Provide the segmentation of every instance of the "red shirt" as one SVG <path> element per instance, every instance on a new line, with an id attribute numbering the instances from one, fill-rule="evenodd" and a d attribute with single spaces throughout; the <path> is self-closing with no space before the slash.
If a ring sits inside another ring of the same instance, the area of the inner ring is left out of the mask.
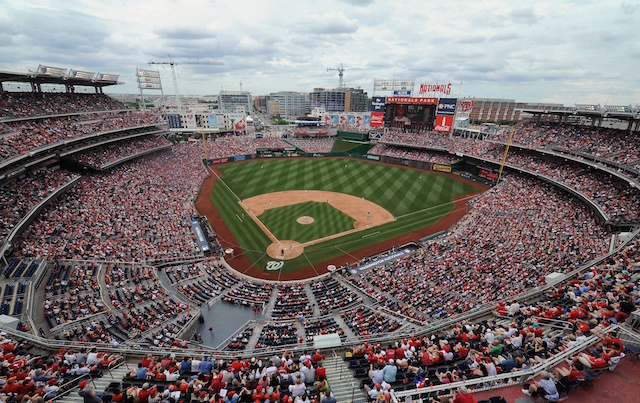
<path id="1" fill-rule="evenodd" d="M 453 402 L 456 403 L 475 403 L 475 401 L 471 393 L 467 393 L 469 394 L 463 395 L 461 394 L 456 397 Z"/>

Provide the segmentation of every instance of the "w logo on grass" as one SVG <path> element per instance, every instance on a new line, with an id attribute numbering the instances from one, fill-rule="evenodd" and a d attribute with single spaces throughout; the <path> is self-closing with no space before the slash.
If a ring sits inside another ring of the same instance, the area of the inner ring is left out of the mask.
<path id="1" fill-rule="evenodd" d="M 284 264 L 284 261 L 268 261 L 266 266 L 266 270 L 269 271 L 274 271 L 278 270 L 282 268 Z"/>

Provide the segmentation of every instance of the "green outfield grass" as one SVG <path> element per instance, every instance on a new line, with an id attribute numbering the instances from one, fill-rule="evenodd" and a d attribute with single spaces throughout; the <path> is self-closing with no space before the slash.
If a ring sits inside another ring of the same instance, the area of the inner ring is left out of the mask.
<path id="1" fill-rule="evenodd" d="M 365 198 L 381 206 L 395 215 L 397 219 L 393 222 L 347 235 L 305 248 L 303 256 L 285 262 L 283 272 L 289 272 L 311 264 L 331 259 L 345 254 L 419 229 L 433 224 L 452 210 L 454 205 L 451 199 L 476 191 L 474 187 L 450 177 L 430 172 L 413 170 L 364 161 L 336 158 L 299 159 L 261 160 L 218 166 L 224 181 L 216 181 L 211 197 L 212 202 L 253 265 L 259 269 L 265 267 L 267 261 L 272 260 L 265 252 L 271 241 L 251 219 L 241 220 L 243 211 L 237 200 L 276 191 L 313 189 L 339 192 Z M 344 264 L 336 259 L 335 265 Z"/>
<path id="2" fill-rule="evenodd" d="M 304 243 L 316 239 L 342 232 L 354 229 L 354 224 L 355 220 L 325 202 L 305 202 L 298 204 L 265 210 L 263 214 L 258 217 L 263 224 L 272 232 L 277 239 L 282 240 L 294 240 L 300 243 Z M 299 224 L 296 219 L 302 216 L 308 216 L 314 219 L 313 224 Z"/>

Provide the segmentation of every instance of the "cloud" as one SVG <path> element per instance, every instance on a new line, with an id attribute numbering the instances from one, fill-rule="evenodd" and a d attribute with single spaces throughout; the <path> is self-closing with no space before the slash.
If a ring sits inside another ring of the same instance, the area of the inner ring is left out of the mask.
<path id="1" fill-rule="evenodd" d="M 364 7 L 372 5 L 375 1 L 376 0 L 341 0 L 345 3 L 358 7 Z"/>
<path id="2" fill-rule="evenodd" d="M 239 82 L 255 95 L 284 90 L 311 91 L 313 87 L 337 86 L 337 74 L 325 69 L 342 63 L 346 66 L 363 66 L 365 70 L 347 69 L 344 77 L 347 84 L 360 86 L 371 94 L 374 78 L 413 78 L 418 82 L 462 82 L 465 95 L 533 101 L 562 97 L 568 102 L 597 97 L 613 87 L 612 102 L 624 104 L 638 103 L 640 44 L 636 39 L 635 17 L 639 6 L 627 0 L 614 7 L 599 1 L 558 2 L 553 0 L 539 0 L 532 4 L 502 0 L 487 1 L 459 0 L 455 9 L 437 3 L 426 7 L 424 0 L 327 0 L 320 2 L 210 0 L 155 0 L 92 2 L 81 0 L 52 3 L 46 0 L 4 0 L 0 13 L 0 70 L 24 72 L 42 63 L 75 69 L 119 74 L 126 84 L 106 91 L 137 93 L 134 76 L 136 67 L 149 68 L 147 61 L 190 58 L 207 58 L 223 61 L 223 66 L 183 65 L 178 67 L 179 88 L 183 94 L 217 93 L 220 88 L 239 89 Z M 166 93 L 173 91 L 170 68 L 160 68 Z"/>
<path id="3" fill-rule="evenodd" d="M 330 11 L 318 16 L 312 16 L 307 19 L 303 19 L 295 25 L 295 31 L 299 33 L 303 33 L 319 35 L 350 34 L 357 32 L 358 24 L 356 20 L 350 19 L 340 12 Z"/>
<path id="4" fill-rule="evenodd" d="M 540 21 L 542 17 L 535 13 L 534 9 L 530 7 L 526 7 L 528 8 L 523 8 L 512 10 L 508 15 L 510 19 L 517 23 L 531 25 L 535 24 Z"/>

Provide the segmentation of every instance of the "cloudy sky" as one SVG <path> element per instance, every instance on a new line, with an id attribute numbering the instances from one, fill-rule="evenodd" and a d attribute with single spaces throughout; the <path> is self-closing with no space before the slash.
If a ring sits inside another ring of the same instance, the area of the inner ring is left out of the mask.
<path id="1" fill-rule="evenodd" d="M 640 15 L 640 3 L 636 0 L 461 1 L 405 0 L 190 0 L 126 0 L 90 1 L 2 0 L 0 11 L 0 70 L 23 72 L 35 69 L 39 64 L 118 74 L 127 83 L 107 91 L 121 93 L 136 93 L 135 68 L 147 68 L 150 60 L 158 61 L 206 58 L 223 62 L 220 66 L 177 66 L 179 92 L 184 95 L 217 94 L 220 89 L 239 90 L 240 86 L 256 95 L 283 90 L 310 91 L 315 87 L 334 87 L 338 85 L 338 73 L 326 69 L 344 63 L 345 85 L 364 88 L 372 96 L 373 79 L 412 78 L 418 83 L 453 83 L 453 95 L 513 99 L 526 102 L 593 103 L 625 105 L 640 103 L 640 36 L 636 30 Z M 159 67 L 166 94 L 174 93 L 170 69 Z"/>

